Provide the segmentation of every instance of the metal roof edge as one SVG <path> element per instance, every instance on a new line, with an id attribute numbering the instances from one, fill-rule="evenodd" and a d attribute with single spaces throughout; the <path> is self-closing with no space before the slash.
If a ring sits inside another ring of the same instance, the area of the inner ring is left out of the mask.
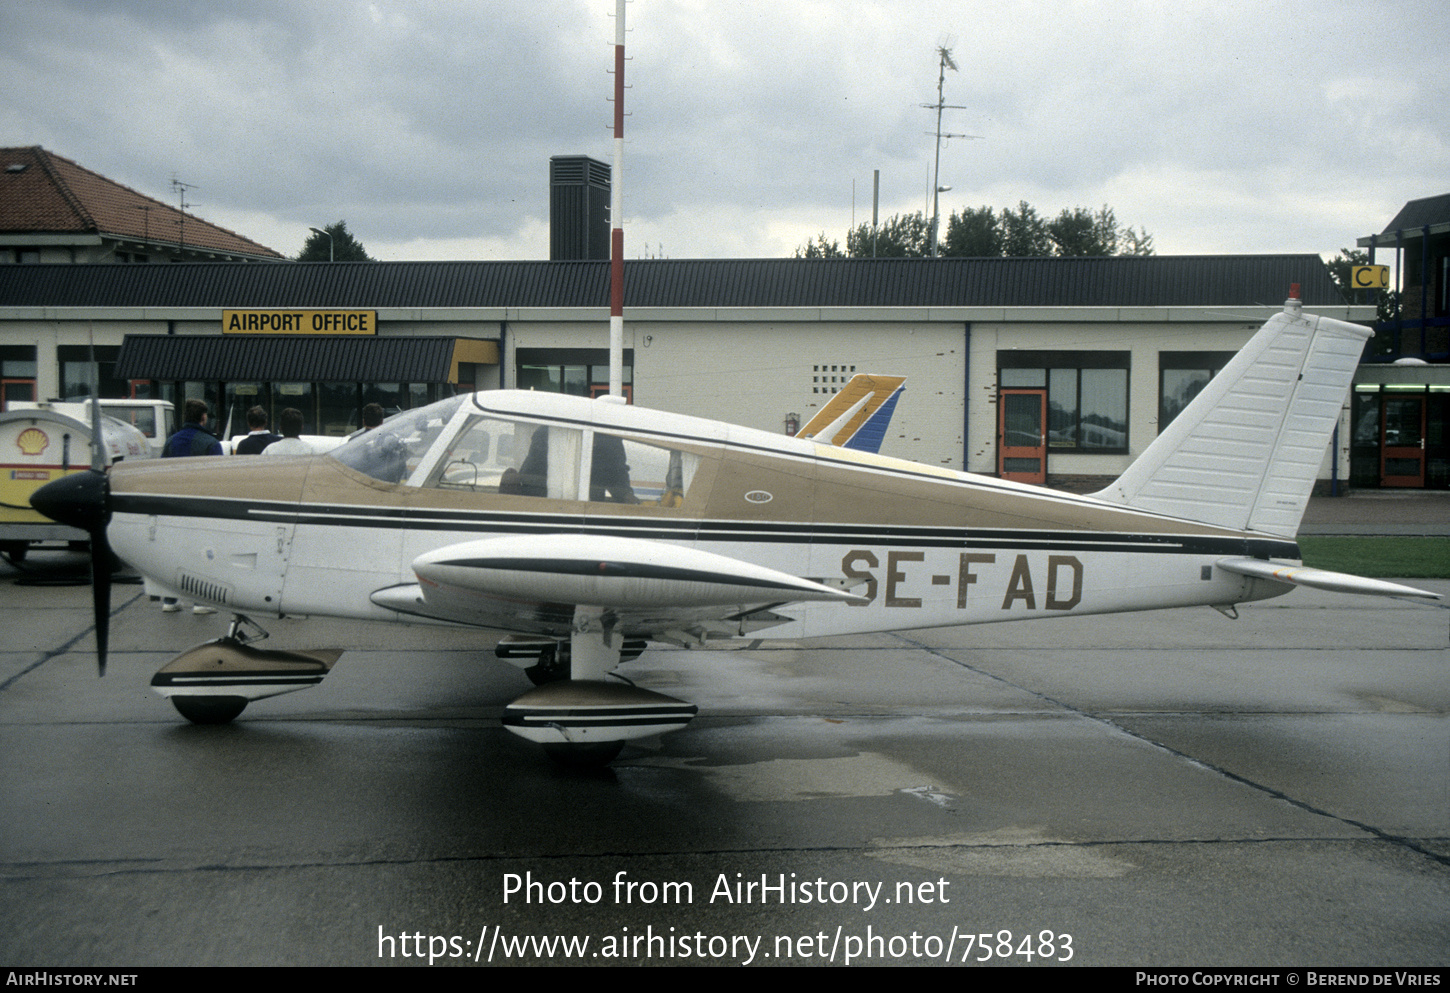
<path id="1" fill-rule="evenodd" d="M 937 323 L 962 322 L 1113 322 L 1118 323 L 1262 321 L 1283 308 L 1278 305 L 1202 307 L 940 307 L 926 305 L 915 307 L 857 307 L 733 308 L 709 307 L 625 308 L 625 320 L 646 323 L 689 321 L 702 322 L 861 322 L 906 321 Z M 451 322 L 545 322 L 590 323 L 608 321 L 608 308 L 365 308 L 315 307 L 310 309 L 375 309 L 380 322 L 428 321 Z M 224 309 L 298 309 L 286 308 L 161 307 L 19 307 L 0 307 L 0 320 L 139 320 L 220 321 Z M 1303 312 L 1358 322 L 1373 322 L 1377 313 L 1372 305 L 1306 305 Z"/>

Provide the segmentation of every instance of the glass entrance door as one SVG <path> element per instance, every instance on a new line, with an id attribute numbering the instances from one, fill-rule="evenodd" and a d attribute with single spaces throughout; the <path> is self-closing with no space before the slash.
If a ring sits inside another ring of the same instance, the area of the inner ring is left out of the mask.
<path id="1" fill-rule="evenodd" d="M 1004 389 L 999 392 L 999 474 L 1001 478 L 1040 485 L 1045 484 L 1047 447 L 1045 426 L 1046 422 L 1047 396 L 1046 390 L 1030 389 Z"/>
<path id="2" fill-rule="evenodd" d="M 1386 487 L 1425 487 L 1425 401 L 1423 397 L 1398 397 L 1386 395 L 1383 402 L 1381 461 L 1381 484 Z"/>

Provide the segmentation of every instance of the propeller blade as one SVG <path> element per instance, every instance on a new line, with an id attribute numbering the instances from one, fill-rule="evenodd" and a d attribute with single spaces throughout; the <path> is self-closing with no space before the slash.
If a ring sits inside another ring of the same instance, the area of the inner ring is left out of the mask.
<path id="1" fill-rule="evenodd" d="M 105 530 L 101 528 L 91 534 L 91 569 L 93 617 L 95 628 L 98 676 L 104 677 L 106 669 L 113 561 Z"/>
<path id="2" fill-rule="evenodd" d="M 106 527 L 110 520 L 108 476 L 103 472 L 88 470 L 70 474 L 43 486 L 31 495 L 31 505 L 37 511 L 53 520 L 85 531 L 90 536 L 91 552 L 93 618 L 95 624 L 99 675 L 104 676 L 108 643 L 112 555 L 106 536 Z"/>

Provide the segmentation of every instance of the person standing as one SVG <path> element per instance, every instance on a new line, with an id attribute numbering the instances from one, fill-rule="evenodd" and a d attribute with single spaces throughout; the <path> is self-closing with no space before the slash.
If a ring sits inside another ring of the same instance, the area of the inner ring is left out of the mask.
<path id="1" fill-rule="evenodd" d="M 313 449 L 305 442 L 300 439 L 303 422 L 303 414 L 295 408 L 287 408 L 280 414 L 279 423 L 283 438 L 270 444 L 264 450 L 265 455 L 287 455 L 314 454 Z"/>
<path id="2" fill-rule="evenodd" d="M 207 428 L 209 412 L 205 401 L 197 399 L 187 399 L 184 408 L 184 425 L 169 437 L 162 451 L 162 457 L 181 457 L 215 455 L 223 455 L 220 441 Z"/>
<path id="3" fill-rule="evenodd" d="M 192 398 L 184 403 L 184 425 L 168 438 L 161 454 L 162 458 L 222 455 L 223 451 L 219 440 L 207 430 L 209 412 L 206 401 Z M 163 599 L 162 612 L 173 613 L 179 611 L 180 607 L 176 598 L 167 597 Z M 215 608 L 195 602 L 192 612 L 200 615 L 215 613 Z"/>
<path id="4" fill-rule="evenodd" d="M 267 428 L 268 418 L 266 410 L 258 405 L 247 411 L 248 435 L 236 445 L 235 455 L 259 455 L 268 445 L 281 440 L 281 436 L 270 432 Z"/>

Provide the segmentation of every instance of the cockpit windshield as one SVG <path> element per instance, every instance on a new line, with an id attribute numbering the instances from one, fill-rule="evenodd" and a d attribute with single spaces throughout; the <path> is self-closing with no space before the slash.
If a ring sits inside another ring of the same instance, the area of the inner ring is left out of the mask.
<path id="1" fill-rule="evenodd" d="M 461 394 L 392 417 L 376 428 L 357 435 L 330 453 L 332 457 L 357 471 L 384 482 L 397 483 L 406 480 L 416 468 L 440 433 L 449 423 L 468 396 Z"/>

